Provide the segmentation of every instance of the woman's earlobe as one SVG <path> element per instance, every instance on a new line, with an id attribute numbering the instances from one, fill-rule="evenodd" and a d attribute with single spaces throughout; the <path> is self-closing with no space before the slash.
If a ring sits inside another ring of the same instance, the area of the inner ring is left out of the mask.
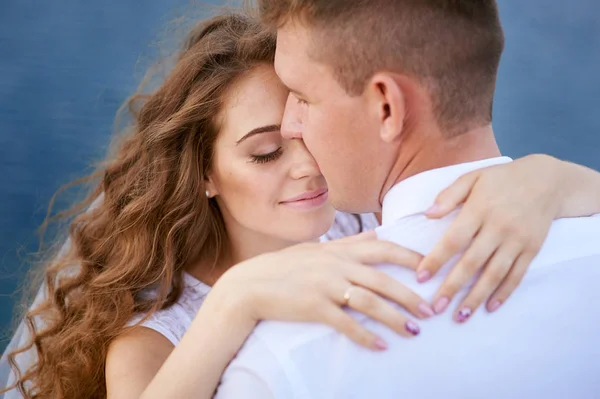
<path id="1" fill-rule="evenodd" d="M 215 186 L 215 185 L 210 177 L 209 177 L 205 179 L 205 194 L 208 199 L 213 198 L 218 195 L 218 191 Z"/>

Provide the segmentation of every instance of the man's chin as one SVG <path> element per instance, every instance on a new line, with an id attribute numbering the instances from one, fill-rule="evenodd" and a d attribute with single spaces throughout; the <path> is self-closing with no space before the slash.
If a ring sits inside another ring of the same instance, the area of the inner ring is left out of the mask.
<path id="1" fill-rule="evenodd" d="M 364 208 L 361 203 L 353 200 L 357 198 L 348 193 L 337 193 L 332 191 L 331 186 L 329 189 L 329 199 L 334 208 L 339 211 L 344 212 L 357 214 L 369 212 L 360 211 Z"/>

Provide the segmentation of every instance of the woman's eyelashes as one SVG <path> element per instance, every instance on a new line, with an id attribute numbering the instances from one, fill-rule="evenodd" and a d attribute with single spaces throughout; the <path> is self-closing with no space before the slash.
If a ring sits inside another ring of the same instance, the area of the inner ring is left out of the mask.
<path id="1" fill-rule="evenodd" d="M 263 164 L 277 160 L 281 155 L 283 151 L 282 147 L 278 147 L 275 151 L 265 154 L 257 155 L 251 155 L 251 162 L 254 163 L 259 164 Z"/>

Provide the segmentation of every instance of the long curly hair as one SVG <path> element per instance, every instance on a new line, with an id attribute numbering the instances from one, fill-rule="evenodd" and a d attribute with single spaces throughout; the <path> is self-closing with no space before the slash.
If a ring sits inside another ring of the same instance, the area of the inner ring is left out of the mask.
<path id="1" fill-rule="evenodd" d="M 214 200 L 209 200 L 205 194 L 205 180 L 210 169 L 214 143 L 219 130 L 217 116 L 223 105 L 223 93 L 238 78 L 259 64 L 273 64 L 276 38 L 249 13 L 229 12 L 198 24 L 189 34 L 182 49 L 175 58 L 175 65 L 157 90 L 145 95 L 141 88 L 125 103 L 131 122 L 105 163 L 96 172 L 76 183 L 92 183 L 90 195 L 71 210 L 73 218 L 69 228 L 70 248 L 44 265 L 44 282 L 48 296 L 25 315 L 31 338 L 29 343 L 10 354 L 9 361 L 17 376 L 16 383 L 4 391 L 17 388 L 26 398 L 104 398 L 106 394 L 104 367 L 109 343 L 122 333 L 133 316 L 140 313 L 148 314 L 170 306 L 178 300 L 182 292 L 184 267 L 201 258 L 217 261 L 227 248 L 227 237 L 222 216 Z M 36 362 L 26 370 L 19 370 L 15 357 L 30 350 L 37 354 Z M 157 290 L 151 298 L 140 294 L 149 289 Z"/>

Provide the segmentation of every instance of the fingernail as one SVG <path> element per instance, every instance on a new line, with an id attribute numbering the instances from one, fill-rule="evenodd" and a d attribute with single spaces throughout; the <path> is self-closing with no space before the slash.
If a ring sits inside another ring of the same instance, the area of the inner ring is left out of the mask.
<path id="1" fill-rule="evenodd" d="M 388 349 L 388 345 L 387 344 L 383 339 L 379 338 L 377 338 L 374 343 L 376 349 L 381 350 L 386 350 Z"/>
<path id="2" fill-rule="evenodd" d="M 443 297 L 439 299 L 438 300 L 434 306 L 434 310 L 436 314 L 439 314 L 445 311 L 450 302 L 448 297 Z"/>
<path id="3" fill-rule="evenodd" d="M 434 204 L 428 209 L 427 209 L 425 213 L 428 214 L 434 214 L 439 212 L 441 208 L 437 203 L 435 204 Z"/>
<path id="4" fill-rule="evenodd" d="M 419 335 L 420 333 L 420 329 L 418 325 L 414 322 L 409 320 L 405 323 L 405 327 L 408 332 L 415 336 Z"/>
<path id="5" fill-rule="evenodd" d="M 423 270 L 417 273 L 417 280 L 419 283 L 423 283 L 429 280 L 431 276 L 431 273 L 427 270 Z"/>
<path id="6" fill-rule="evenodd" d="M 468 320 L 472 314 L 472 312 L 471 308 L 467 307 L 462 307 L 458 312 L 456 318 L 458 322 L 462 323 Z"/>
<path id="7" fill-rule="evenodd" d="M 488 307 L 489 312 L 495 312 L 501 305 L 503 303 L 499 300 L 495 300 L 490 304 L 489 309 Z"/>
<path id="8" fill-rule="evenodd" d="M 425 303 L 420 303 L 418 306 L 419 311 L 425 316 L 427 317 L 431 317 L 435 316 L 435 312 L 434 311 L 429 304 Z"/>

